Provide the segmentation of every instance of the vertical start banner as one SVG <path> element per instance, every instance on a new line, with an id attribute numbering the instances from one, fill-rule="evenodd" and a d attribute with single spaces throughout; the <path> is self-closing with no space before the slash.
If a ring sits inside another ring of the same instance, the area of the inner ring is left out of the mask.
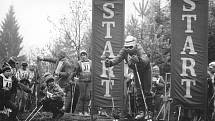
<path id="1" fill-rule="evenodd" d="M 92 99 L 93 107 L 112 107 L 113 103 L 115 107 L 123 107 L 123 102 L 124 76 L 123 63 L 110 68 L 105 68 L 105 60 L 108 56 L 108 58 L 114 58 L 118 53 L 123 46 L 124 42 L 124 12 L 125 0 L 93 0 L 92 23 L 92 78 L 93 84 Z"/>
<path id="2" fill-rule="evenodd" d="M 171 96 L 173 100 L 186 107 L 202 109 L 205 109 L 207 98 L 207 78 L 208 52 L 207 26 L 208 22 L 208 0 L 171 0 L 171 20 L 172 24 L 171 28 L 172 30 L 171 65 Z"/>

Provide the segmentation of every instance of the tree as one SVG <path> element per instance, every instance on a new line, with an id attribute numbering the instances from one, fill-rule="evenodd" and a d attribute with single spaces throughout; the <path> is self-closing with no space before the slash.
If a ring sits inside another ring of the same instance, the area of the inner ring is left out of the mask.
<path id="1" fill-rule="evenodd" d="M 139 3 L 139 5 L 134 4 L 134 6 L 138 14 L 139 18 L 137 17 L 132 16 L 129 23 L 126 26 L 126 34 L 130 34 L 136 37 L 141 44 L 148 55 L 150 55 L 150 59 L 152 64 L 156 64 L 160 66 L 162 72 L 161 73 L 163 74 L 170 71 L 170 42 L 171 38 L 170 25 L 170 4 L 169 0 L 165 6 L 161 8 L 161 4 L 160 0 L 142 0 L 142 3 Z"/>
<path id="2" fill-rule="evenodd" d="M 91 28 L 88 26 L 90 25 L 89 18 L 89 8 L 86 7 L 86 5 L 85 1 L 83 1 L 73 0 L 70 4 L 70 14 L 61 18 L 59 23 L 55 23 L 49 18 L 48 17 L 48 21 L 53 24 L 57 33 L 58 37 L 55 37 L 55 45 L 54 43 L 52 52 L 54 56 L 59 49 L 64 50 L 66 51 L 69 56 L 74 58 L 78 57 L 79 53 L 81 49 L 85 49 L 90 48 L 85 46 L 88 44 L 85 44 L 86 40 L 91 40 L 89 33 L 91 33 Z"/>
<path id="3" fill-rule="evenodd" d="M 0 57 L 1 59 L 5 58 L 8 59 L 8 58 L 13 56 L 14 57 L 18 57 L 20 52 L 22 49 L 21 45 L 23 38 L 24 37 L 20 36 L 19 31 L 18 33 L 19 27 L 17 21 L 15 17 L 15 13 L 13 7 L 14 6 L 10 6 L 9 12 L 6 15 L 6 17 L 2 23 L 1 29 L 0 32 Z"/>

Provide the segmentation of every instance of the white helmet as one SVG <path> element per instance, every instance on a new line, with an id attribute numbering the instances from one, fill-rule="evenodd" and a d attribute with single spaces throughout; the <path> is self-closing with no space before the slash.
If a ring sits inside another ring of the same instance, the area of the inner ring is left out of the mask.
<path id="1" fill-rule="evenodd" d="M 154 65 L 152 69 L 158 71 L 160 71 L 159 66 L 155 65 L 155 67 Z"/>
<path id="2" fill-rule="evenodd" d="M 215 62 L 211 62 L 210 64 L 209 62 L 209 68 L 214 68 L 215 66 Z"/>
<path id="3" fill-rule="evenodd" d="M 81 50 L 80 55 L 85 54 L 87 55 L 87 51 L 85 50 Z"/>
<path id="4" fill-rule="evenodd" d="M 125 47 L 128 46 L 135 46 L 137 42 L 137 39 L 134 37 L 130 35 L 126 37 L 124 45 Z"/>

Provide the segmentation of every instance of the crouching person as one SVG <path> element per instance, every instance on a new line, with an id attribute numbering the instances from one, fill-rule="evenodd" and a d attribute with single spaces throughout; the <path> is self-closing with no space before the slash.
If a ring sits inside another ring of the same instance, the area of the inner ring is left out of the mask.
<path id="1" fill-rule="evenodd" d="M 52 118 L 57 119 L 61 118 L 64 114 L 62 110 L 61 110 L 63 106 L 64 102 L 63 101 L 64 92 L 63 91 L 61 87 L 60 89 L 60 86 L 54 82 L 54 80 L 53 76 L 49 75 L 51 76 L 46 77 L 46 86 L 44 90 L 43 91 L 43 92 L 46 96 L 41 100 L 40 105 L 43 105 L 43 108 L 45 111 L 53 113 L 53 114 Z"/>
<path id="2" fill-rule="evenodd" d="M 13 83 L 11 78 L 12 74 L 11 68 L 8 66 L 6 66 L 2 68 L 2 73 L 0 75 L 0 98 L 1 96 L 0 103 L 0 110 L 4 110 L 4 108 L 8 108 L 12 111 L 11 112 L 9 115 L 8 121 L 18 121 L 17 116 L 18 111 L 18 107 L 12 102 L 11 97 L 13 93 L 12 92 L 12 88 L 14 88 Z"/>

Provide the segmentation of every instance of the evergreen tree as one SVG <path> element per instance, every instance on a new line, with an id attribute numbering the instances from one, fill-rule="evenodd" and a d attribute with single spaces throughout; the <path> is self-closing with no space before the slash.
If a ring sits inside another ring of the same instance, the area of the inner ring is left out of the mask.
<path id="1" fill-rule="evenodd" d="M 12 57 L 17 57 L 22 49 L 21 45 L 23 38 L 23 37 L 19 35 L 19 31 L 18 33 L 19 27 L 17 21 L 15 17 L 15 13 L 13 7 L 14 6 L 10 6 L 9 12 L 6 15 L 6 17 L 2 23 L 0 31 L 0 59 L 9 59 L 7 58 L 14 56 Z"/>
<path id="2" fill-rule="evenodd" d="M 169 1 L 166 1 L 166 5 L 161 7 L 161 1 L 159 0 L 150 0 L 149 3 L 144 0 L 141 0 L 143 1 L 139 3 L 139 6 L 134 4 L 135 8 L 142 20 L 139 22 L 138 18 L 134 18 L 132 15 L 130 22 L 126 25 L 126 34 L 130 34 L 136 37 L 143 47 L 143 48 L 150 57 L 150 61 L 154 66 L 154 64 L 159 66 L 161 71 L 161 76 L 165 75 L 165 73 L 170 72 L 170 57 L 171 37 L 171 33 L 170 26 L 171 22 L 170 17 L 170 5 L 171 5 Z"/>

